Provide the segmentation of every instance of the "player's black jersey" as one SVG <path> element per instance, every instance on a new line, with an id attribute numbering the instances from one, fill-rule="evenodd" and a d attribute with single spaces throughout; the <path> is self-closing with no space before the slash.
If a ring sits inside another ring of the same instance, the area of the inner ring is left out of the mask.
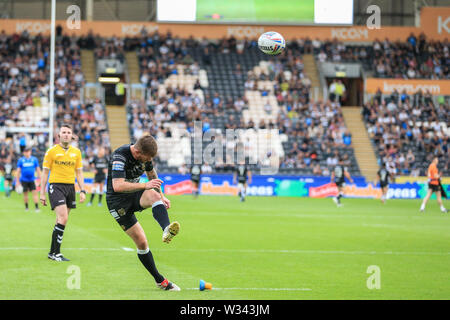
<path id="1" fill-rule="evenodd" d="M 96 168 L 97 173 L 102 173 L 104 169 L 107 169 L 109 160 L 107 156 L 102 157 L 94 156 L 93 161 L 92 159 L 91 164 L 94 164 L 95 170 Z"/>
<path id="2" fill-rule="evenodd" d="M 121 194 L 113 190 L 112 179 L 119 178 L 125 178 L 125 181 L 135 183 L 139 182 L 140 178 L 145 171 L 150 171 L 154 168 L 152 162 L 143 163 L 135 159 L 132 155 L 130 148 L 131 144 L 127 144 L 120 147 L 114 151 L 110 158 L 108 166 L 107 187 L 107 195 Z"/>
<path id="3" fill-rule="evenodd" d="M 10 163 L 6 163 L 4 166 L 5 175 L 10 175 L 12 174 L 12 170 L 13 168 L 11 164 Z"/>
<path id="4" fill-rule="evenodd" d="M 337 165 L 334 169 L 335 181 L 344 181 L 345 179 L 345 174 L 346 168 L 340 165 Z"/>
<path id="5" fill-rule="evenodd" d="M 383 168 L 378 171 L 378 175 L 380 180 L 380 184 L 388 185 L 389 181 L 390 174 L 387 169 Z"/>
<path id="6" fill-rule="evenodd" d="M 248 171 L 247 166 L 243 165 L 239 165 L 235 168 L 238 178 L 238 182 L 243 183 L 244 183 L 247 181 L 247 177 Z"/>
<path id="7" fill-rule="evenodd" d="M 198 165 L 193 165 L 191 168 L 191 180 L 198 180 L 200 179 L 201 171 L 201 167 Z"/>

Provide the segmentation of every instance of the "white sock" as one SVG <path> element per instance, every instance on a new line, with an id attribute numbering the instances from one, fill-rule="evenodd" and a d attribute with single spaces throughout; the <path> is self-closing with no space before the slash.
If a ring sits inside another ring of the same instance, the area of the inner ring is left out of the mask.
<path id="1" fill-rule="evenodd" d="M 446 211 L 446 209 L 442 204 L 440 207 L 441 211 Z"/>
<path id="2" fill-rule="evenodd" d="M 425 209 L 425 205 L 423 202 L 420 209 L 423 210 Z"/>

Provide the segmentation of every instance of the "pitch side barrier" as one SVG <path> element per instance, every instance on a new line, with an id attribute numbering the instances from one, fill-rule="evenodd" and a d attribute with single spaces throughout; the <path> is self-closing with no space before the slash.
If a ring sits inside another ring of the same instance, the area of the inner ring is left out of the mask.
<path id="1" fill-rule="evenodd" d="M 298 176 L 278 175 L 274 176 L 256 175 L 252 175 L 252 183 L 247 186 L 247 195 L 252 196 L 277 196 L 321 198 L 330 197 L 337 195 L 337 187 L 331 182 L 329 177 L 311 176 Z M 232 196 L 238 194 L 238 186 L 233 183 L 233 174 L 205 174 L 201 176 L 200 187 L 200 195 L 225 195 Z M 394 183 L 389 185 L 388 198 L 395 199 L 422 199 L 425 195 L 428 189 L 428 185 L 425 178 L 418 178 L 416 179 L 410 178 L 401 183 Z M 164 181 L 163 188 L 164 193 L 168 195 L 180 195 L 192 193 L 192 187 L 190 175 L 174 174 L 166 174 L 160 173 L 158 177 Z M 365 177 L 353 177 L 355 183 L 351 184 L 347 181 L 345 188 L 346 197 L 359 198 L 381 198 L 381 189 L 376 185 L 366 182 Z M 85 189 L 89 193 L 93 191 L 93 176 L 87 173 L 85 179 Z M 450 194 L 450 178 L 442 178 L 443 186 L 448 194 Z M 4 179 L 0 175 L 0 192 L 4 192 Z M 142 176 L 141 181 L 147 181 L 146 177 Z"/>

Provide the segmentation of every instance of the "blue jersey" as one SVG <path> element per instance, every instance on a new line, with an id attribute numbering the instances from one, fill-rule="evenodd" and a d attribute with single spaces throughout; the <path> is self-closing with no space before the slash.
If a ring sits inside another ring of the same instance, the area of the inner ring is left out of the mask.
<path id="1" fill-rule="evenodd" d="M 31 158 L 22 157 L 18 160 L 17 167 L 21 169 L 21 173 L 20 180 L 22 182 L 31 182 L 35 181 L 35 171 L 39 166 L 39 164 L 37 158 L 33 156 L 29 157 Z"/>

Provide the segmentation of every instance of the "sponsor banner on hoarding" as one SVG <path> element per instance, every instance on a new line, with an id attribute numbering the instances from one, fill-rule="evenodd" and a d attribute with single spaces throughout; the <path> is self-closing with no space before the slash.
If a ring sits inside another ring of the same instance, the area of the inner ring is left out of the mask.
<path id="1" fill-rule="evenodd" d="M 444 7 L 436 7 L 432 8 L 424 7 L 421 12 L 421 27 L 411 27 L 383 26 L 379 29 L 370 29 L 365 26 L 332 27 L 324 26 L 242 25 L 222 25 L 165 23 L 122 21 L 81 21 L 80 29 L 70 29 L 65 20 L 57 20 L 55 25 L 61 25 L 64 32 L 70 35 L 86 35 L 91 31 L 95 34 L 106 37 L 116 36 L 125 37 L 132 37 L 139 36 L 143 28 L 150 34 L 157 30 L 163 34 L 170 30 L 174 36 L 181 37 L 193 36 L 199 38 L 207 37 L 213 39 L 218 39 L 232 35 L 238 39 L 251 38 L 257 38 L 261 34 L 275 29 L 288 40 L 307 37 L 312 37 L 320 40 L 333 39 L 347 42 L 372 42 L 377 39 L 382 40 L 386 38 L 392 41 L 405 41 L 412 32 L 417 36 L 423 32 L 429 39 L 442 40 L 449 37 L 450 23 L 450 8 Z M 44 20 L 0 19 L 0 29 L 9 34 L 20 33 L 26 30 L 31 34 L 43 34 L 48 35 L 50 31 L 50 20 Z"/>
<path id="2" fill-rule="evenodd" d="M 413 94 L 420 90 L 424 93 L 428 91 L 433 95 L 450 95 L 450 80 L 439 80 L 417 79 L 398 79 L 386 78 L 388 79 L 380 78 L 367 78 L 365 82 L 365 91 L 368 93 L 376 93 L 379 88 L 384 94 L 392 93 L 395 89 L 401 94 L 405 89 L 407 94 Z"/>
<path id="3" fill-rule="evenodd" d="M 256 175 L 252 177 L 252 183 L 247 186 L 247 195 L 254 196 L 278 196 L 322 198 L 336 196 L 338 192 L 336 185 L 330 182 L 330 177 L 296 176 L 264 176 Z M 200 183 L 200 193 L 204 195 L 229 195 L 234 196 L 238 194 L 238 186 L 233 183 L 233 176 L 229 174 L 213 174 L 209 175 L 202 175 Z M 405 182 L 390 184 L 388 194 L 388 199 L 420 199 L 424 198 L 428 190 L 428 184 L 426 180 L 421 179 L 411 182 L 407 182 L 405 176 Z M 168 195 L 180 195 L 192 193 L 192 183 L 189 175 L 173 174 L 159 174 L 159 178 L 163 180 L 163 192 Z M 345 193 L 345 197 L 354 198 L 381 198 L 381 189 L 377 186 L 366 182 L 364 177 L 353 177 L 355 183 L 351 184 L 347 183 L 344 187 Z M 93 192 L 93 178 L 85 178 L 85 188 L 88 193 Z M 443 186 L 449 196 L 450 194 L 450 184 L 446 182 L 450 179 L 446 178 L 447 179 Z M 4 191 L 3 177 L 0 177 L 0 191 Z M 142 175 L 141 180 L 143 182 L 148 181 L 146 177 Z M 74 184 L 78 193 L 79 191 L 78 184 Z M 39 179 L 36 179 L 36 185 L 39 186 Z M 431 199 L 435 199 L 435 193 Z M 15 186 L 15 180 L 12 185 Z M 106 185 L 104 189 L 106 192 Z"/>

